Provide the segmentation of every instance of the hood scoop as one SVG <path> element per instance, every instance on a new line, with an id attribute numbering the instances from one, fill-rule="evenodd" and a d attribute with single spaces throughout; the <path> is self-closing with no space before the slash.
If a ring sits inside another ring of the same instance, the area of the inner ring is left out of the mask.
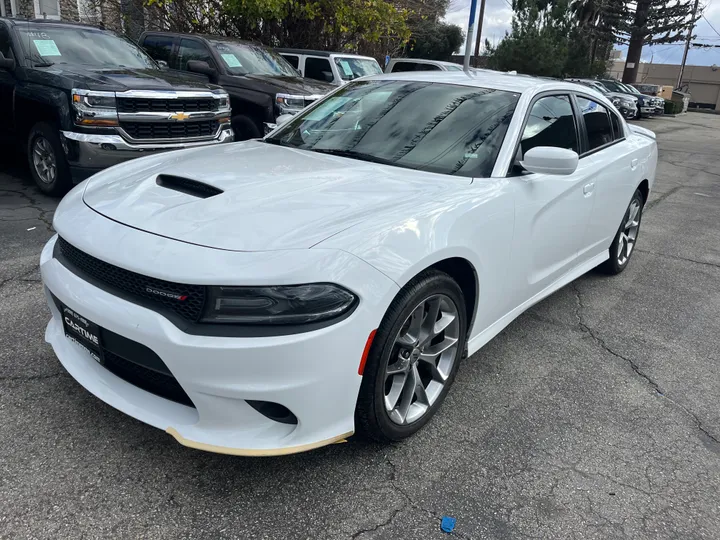
<path id="1" fill-rule="evenodd" d="M 176 191 L 192 196 L 205 199 L 217 195 L 222 194 L 223 190 L 211 185 L 195 180 L 178 176 L 162 174 L 157 176 L 156 183 L 158 186 Z"/>

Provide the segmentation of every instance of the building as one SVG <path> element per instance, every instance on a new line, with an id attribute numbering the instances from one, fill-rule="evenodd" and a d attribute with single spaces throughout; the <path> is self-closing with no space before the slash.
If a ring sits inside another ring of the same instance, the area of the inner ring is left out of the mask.
<path id="1" fill-rule="evenodd" d="M 713 109 L 720 111 L 720 70 L 717 65 L 709 66 L 700 66 L 686 65 L 684 71 L 680 90 L 689 92 L 691 96 L 691 106 Z M 641 83 L 676 86 L 680 68 L 680 64 L 660 64 L 640 63 L 636 82 Z M 614 61 L 609 75 L 621 81 L 625 65 L 625 61 Z"/>

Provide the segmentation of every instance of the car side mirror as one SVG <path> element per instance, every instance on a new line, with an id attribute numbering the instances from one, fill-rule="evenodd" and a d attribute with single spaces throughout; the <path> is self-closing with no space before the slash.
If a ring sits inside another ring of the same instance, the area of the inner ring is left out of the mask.
<path id="1" fill-rule="evenodd" d="M 0 69 L 6 70 L 8 71 L 12 71 L 16 68 L 16 63 L 14 59 L 12 58 L 5 58 L 3 54 L 1 52 L 0 54 Z"/>
<path id="2" fill-rule="evenodd" d="M 323 71 L 323 74 L 326 82 L 331 83 L 334 81 L 334 77 L 332 73 L 333 72 L 329 72 Z"/>
<path id="3" fill-rule="evenodd" d="M 169 68 L 169 66 L 167 62 L 163 60 L 157 60 L 158 65 L 159 65 L 162 70 L 168 70 Z"/>
<path id="4" fill-rule="evenodd" d="M 531 149 L 526 152 L 523 160 L 519 163 L 524 169 L 532 173 L 555 175 L 569 175 L 575 172 L 577 168 L 579 157 L 577 153 L 571 150 L 562 148 L 538 146 Z"/>
<path id="5" fill-rule="evenodd" d="M 209 65 L 206 61 L 195 60 L 191 60 L 187 62 L 187 70 L 191 72 L 205 75 L 211 78 L 215 77 L 217 74 L 217 70 Z"/>

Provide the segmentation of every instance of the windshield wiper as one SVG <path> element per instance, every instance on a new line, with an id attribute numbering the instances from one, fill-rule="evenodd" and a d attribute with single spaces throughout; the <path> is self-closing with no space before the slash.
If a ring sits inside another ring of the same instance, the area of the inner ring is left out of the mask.
<path id="1" fill-rule="evenodd" d="M 345 157 L 359 160 L 388 165 L 396 165 L 395 161 L 379 157 L 369 154 L 350 150 L 309 148 L 307 150 L 341 157 Z"/>

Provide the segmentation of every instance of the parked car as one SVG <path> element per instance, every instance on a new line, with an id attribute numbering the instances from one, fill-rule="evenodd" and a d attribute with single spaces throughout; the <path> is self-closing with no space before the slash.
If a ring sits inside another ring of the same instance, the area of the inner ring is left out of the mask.
<path id="1" fill-rule="evenodd" d="M 295 114 L 334 88 L 329 83 L 305 79 L 278 53 L 259 44 L 223 37 L 161 32 L 145 32 L 139 42 L 154 59 L 167 62 L 171 69 L 198 74 L 221 86 L 229 93 L 232 109 L 232 124 L 237 141 L 260 137 L 266 130 L 265 123 L 274 128 L 276 118 L 284 114 Z"/>
<path id="2" fill-rule="evenodd" d="M 370 77 L 344 85 L 312 108 L 300 112 L 263 139 L 181 154 L 149 157 L 138 166 L 122 166 L 103 172 L 64 198 L 53 217 L 56 234 L 42 251 L 40 269 L 52 316 L 45 335 L 64 367 L 90 392 L 125 413 L 168 432 L 182 444 L 209 451 L 243 455 L 274 455 L 305 451 L 358 434 L 386 442 L 407 438 L 431 419 L 447 394 L 463 358 L 477 351 L 526 309 L 598 265 L 611 275 L 623 272 L 635 250 L 644 205 L 654 184 L 658 149 L 652 131 L 626 124 L 606 97 L 576 84 L 500 74 L 418 73 Z"/>
<path id="3" fill-rule="evenodd" d="M 305 77 L 330 83 L 336 86 L 342 85 L 350 81 L 364 76 L 375 75 L 382 73 L 382 69 L 376 60 L 371 57 L 343 53 L 281 48 L 276 50 L 295 68 Z"/>
<path id="4" fill-rule="evenodd" d="M 135 44 L 108 31 L 81 24 L 0 19 L 0 137 L 20 146 L 27 154 L 33 179 L 43 192 L 57 197 L 72 188 L 73 181 L 126 160 L 156 152 L 233 141 L 228 94 L 221 88 L 185 75 L 165 71 Z"/>
<path id="5" fill-rule="evenodd" d="M 634 95 L 645 95 L 650 97 L 650 103 L 654 110 L 654 114 L 659 115 L 664 114 L 665 108 L 665 99 L 661 97 L 662 90 L 662 86 L 656 85 L 625 85 Z M 647 91 L 642 91 L 637 87 L 640 86 L 644 87 Z"/>
<path id="6" fill-rule="evenodd" d="M 638 114 L 637 98 L 623 93 L 610 92 L 602 84 L 595 80 L 591 79 L 566 79 L 571 82 L 575 82 L 594 89 L 600 92 L 607 97 L 626 119 L 634 119 Z"/>
<path id="7" fill-rule="evenodd" d="M 631 88 L 618 81 L 610 79 L 598 79 L 597 81 L 603 85 L 608 91 L 633 96 L 638 99 L 638 118 L 653 116 L 656 112 L 655 105 L 653 101 L 648 96 L 644 96 L 638 92 L 630 89 Z"/>
<path id="8" fill-rule="evenodd" d="M 461 65 L 451 62 L 411 58 L 393 58 L 386 67 L 385 73 L 392 73 L 414 71 L 461 71 L 464 69 Z"/>

